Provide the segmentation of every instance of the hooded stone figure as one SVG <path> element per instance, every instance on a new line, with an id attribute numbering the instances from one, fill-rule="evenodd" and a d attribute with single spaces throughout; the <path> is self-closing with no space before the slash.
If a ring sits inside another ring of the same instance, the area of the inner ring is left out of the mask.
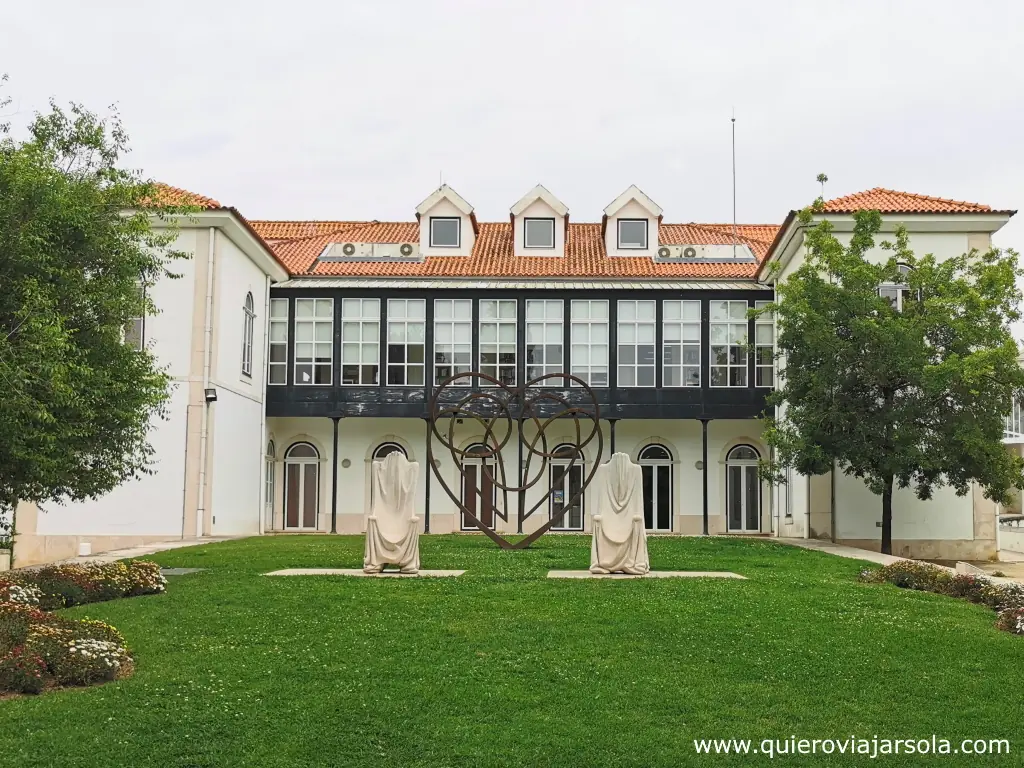
<path id="1" fill-rule="evenodd" d="M 373 499 L 367 526 L 364 559 L 364 573 L 380 573 L 386 564 L 396 566 L 404 573 L 416 573 L 419 569 L 419 517 L 415 515 L 415 497 L 420 464 L 408 461 L 402 452 L 395 451 L 389 454 L 381 461 L 374 461 L 371 466 L 371 476 Z"/>
<path id="2" fill-rule="evenodd" d="M 627 453 L 615 453 L 608 462 L 597 469 L 593 482 L 596 511 L 593 517 L 593 533 L 590 571 L 597 574 L 618 573 L 637 575 L 645 574 L 650 570 L 644 522 L 642 468 L 631 462 Z"/>

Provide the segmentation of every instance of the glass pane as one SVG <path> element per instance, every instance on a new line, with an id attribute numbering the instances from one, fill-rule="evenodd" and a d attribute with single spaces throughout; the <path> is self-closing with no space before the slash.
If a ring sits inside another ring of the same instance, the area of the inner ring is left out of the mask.
<path id="1" fill-rule="evenodd" d="M 388 342 L 406 342 L 406 325 L 403 323 L 388 323 Z"/>
<path id="2" fill-rule="evenodd" d="M 453 315 L 455 319 L 469 321 L 472 317 L 472 302 L 469 300 L 455 300 L 453 303 Z"/>
<path id="3" fill-rule="evenodd" d="M 516 301 L 512 300 L 503 300 L 499 302 L 499 317 L 503 319 L 507 319 L 511 320 L 516 318 Z"/>
<path id="4" fill-rule="evenodd" d="M 358 299 L 344 299 L 342 303 L 342 316 L 346 319 L 352 318 L 357 319 L 361 317 L 361 301 Z"/>
<path id="5" fill-rule="evenodd" d="M 683 370 L 683 375 L 685 386 L 700 386 L 700 372 L 698 367 L 685 367 Z"/>
<path id="6" fill-rule="evenodd" d="M 392 300 L 394 299 L 388 301 L 388 312 L 389 318 L 398 319 L 406 318 L 406 312 L 407 302 L 404 300 Z"/>
<path id="7" fill-rule="evenodd" d="M 649 324 L 642 324 L 637 327 L 637 340 L 642 343 L 653 344 L 656 338 L 655 328 L 654 324 L 647 323 Z"/>
<path id="8" fill-rule="evenodd" d="M 425 336 L 425 324 L 421 322 L 417 322 L 413 323 L 408 323 L 406 327 L 408 336 L 408 342 L 423 343 Z"/>
<path id="9" fill-rule="evenodd" d="M 421 299 L 408 301 L 406 305 L 407 309 L 407 314 L 410 319 L 421 319 L 425 318 L 425 300 Z"/>
<path id="10" fill-rule="evenodd" d="M 700 302 L 696 301 L 685 301 L 683 304 L 683 311 L 682 316 L 684 320 L 691 321 L 700 321 Z"/>
<path id="11" fill-rule="evenodd" d="M 300 506 L 299 490 L 302 465 L 294 464 L 286 464 L 285 500 L 285 526 L 292 528 L 298 527 L 300 518 L 299 510 Z"/>
<path id="12" fill-rule="evenodd" d="M 272 344 L 269 349 L 269 356 L 270 362 L 278 362 L 282 363 L 286 362 L 287 349 L 285 345 L 281 344 Z"/>
<path id="13" fill-rule="evenodd" d="M 421 366 L 410 366 L 407 371 L 408 383 L 410 385 L 423 385 L 424 381 L 424 368 Z"/>
<path id="14" fill-rule="evenodd" d="M 590 302 L 590 315 L 592 319 L 605 320 L 608 318 L 608 302 L 604 300 Z"/>
<path id="15" fill-rule="evenodd" d="M 295 299 L 295 311 L 296 317 L 313 317 L 313 300 L 309 299 Z"/>
<path id="16" fill-rule="evenodd" d="M 439 247 L 457 247 L 459 243 L 460 219 L 451 219 L 433 218 L 430 223 L 431 227 L 431 245 Z"/>
<path id="17" fill-rule="evenodd" d="M 453 304 L 452 300 L 435 300 L 435 320 L 446 320 L 452 318 L 453 308 Z"/>
<path id="18" fill-rule="evenodd" d="M 645 528 L 649 529 L 653 528 L 654 518 L 653 510 L 654 502 L 653 496 L 654 492 L 654 482 L 653 473 L 655 468 L 652 466 L 642 466 L 643 494 Z"/>
<path id="19" fill-rule="evenodd" d="M 681 320 L 681 312 L 682 302 L 676 301 L 665 301 L 663 307 L 663 318 L 665 322 Z"/>
<path id="20" fill-rule="evenodd" d="M 618 304 L 618 318 L 619 322 L 628 322 L 635 321 L 637 316 L 637 302 L 633 301 L 620 301 Z"/>
<path id="21" fill-rule="evenodd" d="M 677 387 L 682 385 L 681 369 L 672 367 L 674 368 L 666 368 L 663 373 L 664 379 L 664 385 L 667 387 Z"/>
<path id="22" fill-rule="evenodd" d="M 619 366 L 618 383 L 619 387 L 629 387 L 636 386 L 636 380 L 635 369 L 632 367 L 625 367 Z"/>
<path id="23" fill-rule="evenodd" d="M 652 387 L 655 385 L 655 372 L 653 367 L 642 367 L 637 369 L 637 386 Z"/>
<path id="24" fill-rule="evenodd" d="M 271 299 L 271 317 L 286 319 L 288 315 L 288 299 Z"/>
<path id="25" fill-rule="evenodd" d="M 480 330 L 480 342 L 493 342 L 497 340 L 497 326 L 493 323 L 486 323 L 481 325 Z"/>
<path id="26" fill-rule="evenodd" d="M 759 469 L 755 466 L 746 466 L 744 468 L 746 475 L 746 489 L 747 493 L 746 504 L 746 528 L 749 530 L 759 530 L 760 526 L 759 513 L 760 506 L 759 502 L 760 496 L 760 488 L 757 475 Z"/>
<path id="27" fill-rule="evenodd" d="M 525 219 L 525 243 L 526 247 L 531 247 L 550 248 L 554 247 L 554 224 L 553 220 L 545 219 Z"/>
<path id="28" fill-rule="evenodd" d="M 731 318 L 735 320 L 746 320 L 747 316 L 748 306 L 746 302 L 733 301 L 728 303 L 730 304 L 729 310 Z"/>
<path id="29" fill-rule="evenodd" d="M 681 326 L 677 324 L 671 324 L 665 326 L 663 330 L 663 342 L 681 341 Z"/>
<path id="30" fill-rule="evenodd" d="M 755 343 L 771 345 L 773 341 L 772 326 L 763 324 L 757 324 L 755 327 Z"/>
<path id="31" fill-rule="evenodd" d="M 378 360 L 378 344 L 364 344 L 362 347 L 362 363 L 376 363 Z"/>
<path id="32" fill-rule="evenodd" d="M 329 299 L 315 300 L 315 313 L 318 318 L 330 318 L 332 314 L 333 301 Z"/>
<path id="33" fill-rule="evenodd" d="M 480 316 L 481 320 L 485 320 L 496 319 L 498 314 L 497 307 L 497 302 L 493 300 L 480 300 Z"/>
<path id="34" fill-rule="evenodd" d="M 503 342 L 509 342 L 514 343 L 516 339 L 516 326 L 511 323 L 504 323 L 499 326 L 499 340 Z"/>
<path id="35" fill-rule="evenodd" d="M 639 301 L 637 304 L 637 319 L 654 322 L 656 314 L 654 301 Z"/>
<path id="36" fill-rule="evenodd" d="M 657 528 L 660 530 L 671 530 L 671 467 L 667 466 L 655 467 L 657 482 Z"/>
<path id="37" fill-rule="evenodd" d="M 308 464 L 303 466 L 303 499 L 302 503 L 303 507 L 303 527 L 310 528 L 316 528 L 317 494 L 317 483 L 318 469 L 316 464 Z"/>
<path id="38" fill-rule="evenodd" d="M 619 220 L 619 248 L 647 248 L 647 221 L 643 220 L 637 221 Z"/>
<path id="39" fill-rule="evenodd" d="M 309 322 L 297 322 L 295 329 L 296 342 L 313 341 L 313 324 Z"/>
<path id="40" fill-rule="evenodd" d="M 345 322 L 342 326 L 342 337 L 343 341 L 359 341 L 361 337 L 360 332 L 360 324 L 356 322 Z M 322 338 L 323 335 L 320 329 L 328 327 L 325 325 L 317 327 L 317 340 L 329 340 L 329 335 L 326 339 Z"/>
<path id="41" fill-rule="evenodd" d="M 728 530 L 743 530 L 743 517 L 742 472 L 745 467 L 735 466 L 727 466 Z"/>
<path id="42" fill-rule="evenodd" d="M 424 363 L 424 346 L 417 344 L 411 344 L 407 346 L 407 352 L 408 362 L 413 363 Z"/>
<path id="43" fill-rule="evenodd" d="M 580 301 L 574 300 L 571 304 L 571 317 L 575 320 L 582 320 L 589 319 L 590 315 L 590 301 Z"/>
<path id="44" fill-rule="evenodd" d="M 631 365 L 636 362 L 635 347 L 631 345 L 619 345 L 618 350 L 618 363 L 626 365 Z"/>
<path id="45" fill-rule="evenodd" d="M 277 322 L 272 322 L 270 329 L 270 340 L 274 342 L 287 342 L 287 327 L 285 324 Z"/>
<path id="46" fill-rule="evenodd" d="M 710 301 L 710 318 L 712 321 L 719 320 L 724 320 L 728 319 L 728 302 L 722 301 Z"/>
<path id="47" fill-rule="evenodd" d="M 544 300 L 526 300 L 526 315 L 527 319 L 542 319 L 544 316 Z"/>

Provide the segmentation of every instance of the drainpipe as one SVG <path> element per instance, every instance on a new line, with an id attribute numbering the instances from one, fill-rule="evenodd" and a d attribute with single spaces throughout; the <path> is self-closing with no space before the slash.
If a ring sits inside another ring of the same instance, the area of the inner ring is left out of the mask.
<path id="1" fill-rule="evenodd" d="M 1001 550 L 1001 545 L 1000 524 L 999 520 L 1001 513 L 1002 505 L 996 502 L 995 507 L 995 535 L 996 557 L 998 561 Z"/>
<path id="2" fill-rule="evenodd" d="M 811 498 L 810 489 L 810 474 L 806 478 L 805 509 L 805 526 L 803 538 L 808 540 L 810 537 L 810 523 L 811 515 L 810 502 Z"/>
<path id="3" fill-rule="evenodd" d="M 270 289 L 271 283 L 270 276 L 266 275 L 265 281 L 264 334 L 262 347 L 263 351 L 263 358 L 261 392 L 261 434 L 260 455 L 261 479 L 258 509 L 258 531 L 261 536 L 265 533 L 266 485 L 266 448 L 268 441 L 268 429 L 266 411 L 267 384 L 269 375 L 269 331 Z M 274 501 L 271 498 L 271 509 Z"/>
<path id="4" fill-rule="evenodd" d="M 200 443 L 200 460 L 196 525 L 196 537 L 200 538 L 203 534 L 205 511 L 205 502 L 208 429 L 210 404 L 205 398 L 206 389 L 209 389 L 212 355 L 214 268 L 214 262 L 216 227 L 209 227 L 209 233 L 205 313 L 203 383 L 204 400 L 201 418 Z"/>

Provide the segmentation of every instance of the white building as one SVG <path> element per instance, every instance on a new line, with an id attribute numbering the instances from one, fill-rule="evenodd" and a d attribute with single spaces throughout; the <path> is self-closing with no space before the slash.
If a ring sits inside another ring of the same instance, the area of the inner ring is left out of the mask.
<path id="1" fill-rule="evenodd" d="M 793 214 L 772 225 L 670 224 L 654 200 L 633 186 L 613 200 L 593 224 L 570 222 L 568 207 L 540 185 L 511 206 L 508 221 L 479 222 L 471 204 L 446 185 L 424 199 L 408 222 L 252 221 L 208 198 L 189 196 L 205 210 L 195 221 L 183 221 L 178 245 L 194 254 L 181 279 L 159 283 L 153 297 L 162 314 L 145 319 L 145 338 L 176 379 L 169 420 L 153 425 L 156 471 L 89 503 L 19 507 L 15 559 L 21 565 L 73 556 L 82 542 L 97 551 L 170 538 L 284 532 L 362 532 L 369 504 L 371 461 L 397 449 L 426 466 L 428 404 L 435 385 L 460 372 L 481 371 L 509 386 L 565 370 L 589 383 L 599 403 L 604 455 L 623 450 L 644 466 L 647 526 L 652 532 L 825 537 L 867 548 L 879 548 L 881 503 L 857 480 L 843 475 L 797 478 L 775 489 L 758 481 L 756 462 L 766 454 L 760 417 L 774 378 L 772 324 L 747 320 L 747 308 L 772 299 L 772 281 L 792 273 L 803 257 L 803 229 Z M 455 495 L 497 531 L 528 533 L 563 511 L 559 530 L 589 530 L 588 498 L 572 499 L 597 457 L 593 441 L 574 462 L 559 461 L 522 499 L 495 491 L 473 460 L 463 471 L 434 443 L 439 472 Z M 841 237 L 851 231 L 854 209 L 880 209 L 887 232 L 904 223 L 916 252 L 947 256 L 990 247 L 991 237 L 1013 214 L 980 205 L 877 189 L 827 202 L 825 213 Z M 926 557 L 985 558 L 995 551 L 995 507 L 976 489 L 963 498 L 941 488 L 929 502 L 899 490 L 894 501 L 893 552 Z M 472 528 L 438 481 L 422 471 L 419 504 L 430 533 Z M 520 442 L 531 443 L 537 429 L 513 415 L 510 438 L 501 453 L 507 473 L 521 466 Z M 477 422 L 467 418 L 451 426 L 455 446 L 469 452 L 486 437 Z M 548 450 L 575 440 L 570 419 L 547 427 Z M 558 387 L 564 398 L 579 400 L 583 389 Z M 768 262 L 779 262 L 780 270 L 769 277 Z"/>

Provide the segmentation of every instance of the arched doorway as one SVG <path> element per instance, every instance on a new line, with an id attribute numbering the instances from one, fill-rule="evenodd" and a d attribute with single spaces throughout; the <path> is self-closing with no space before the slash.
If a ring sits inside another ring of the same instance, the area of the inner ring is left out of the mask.
<path id="1" fill-rule="evenodd" d="M 671 452 L 662 445 L 653 444 L 645 447 L 639 454 L 639 462 L 642 469 L 645 527 L 652 531 L 672 531 L 673 493 L 673 465 Z"/>
<path id="2" fill-rule="evenodd" d="M 584 474 L 584 457 L 576 454 L 577 449 L 570 445 L 560 445 L 552 452 L 555 456 L 549 463 L 549 512 L 551 519 L 561 515 L 561 520 L 553 526 L 551 530 L 582 531 L 584 527 L 584 499 L 581 490 Z M 568 508 L 564 505 L 571 501 L 572 505 Z M 573 455 L 577 457 L 573 463 Z M 574 499 L 579 493 L 579 498 Z"/>
<path id="3" fill-rule="evenodd" d="M 264 501 L 265 528 L 270 531 L 273 527 L 274 514 L 273 514 L 276 485 L 275 469 L 276 449 L 274 441 L 270 440 L 268 443 L 265 456 L 265 478 Z"/>
<path id="4" fill-rule="evenodd" d="M 726 459 L 726 496 L 727 528 L 728 532 L 760 532 L 761 488 L 758 474 L 759 452 L 750 445 L 739 445 L 730 450 Z"/>
<path id="5" fill-rule="evenodd" d="M 494 510 L 495 488 L 491 480 L 496 472 L 494 459 L 490 457 L 491 451 L 486 445 L 477 443 L 468 447 L 463 458 L 463 477 L 462 502 L 487 528 L 494 528 Z M 479 530 L 462 511 L 461 516 L 461 530 Z"/>
<path id="6" fill-rule="evenodd" d="M 319 483 L 319 454 L 316 448 L 309 443 L 301 442 L 289 447 L 285 455 L 285 483 L 284 528 L 288 530 L 315 530 L 317 526 Z"/>

